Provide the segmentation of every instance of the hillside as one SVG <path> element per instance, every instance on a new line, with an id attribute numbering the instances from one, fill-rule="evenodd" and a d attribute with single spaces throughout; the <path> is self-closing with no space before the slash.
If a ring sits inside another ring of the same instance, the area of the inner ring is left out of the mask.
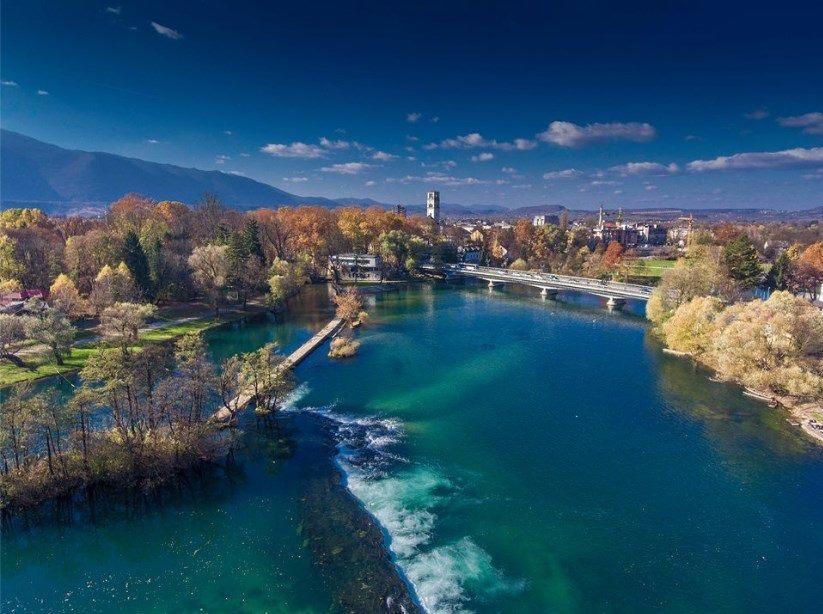
<path id="1" fill-rule="evenodd" d="M 83 205 L 106 204 L 130 192 L 136 192 L 160 200 L 178 200 L 190 203 L 197 201 L 207 192 L 214 193 L 226 203 L 244 209 L 265 206 L 309 204 L 336 206 L 336 202 L 323 198 L 298 196 L 248 178 L 215 171 L 207 171 L 151 162 L 107 153 L 64 149 L 11 131 L 1 130 L 0 173 L 3 203 L 31 203 L 56 212 Z"/>

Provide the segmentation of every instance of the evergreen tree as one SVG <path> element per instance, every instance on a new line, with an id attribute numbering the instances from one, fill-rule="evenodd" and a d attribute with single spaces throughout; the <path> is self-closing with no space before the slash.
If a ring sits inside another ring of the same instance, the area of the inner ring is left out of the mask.
<path id="1" fill-rule="evenodd" d="M 123 260 L 131 275 L 134 282 L 142 296 L 151 300 L 154 296 L 154 287 L 151 278 L 150 268 L 146 254 L 140 242 L 137 234 L 131 229 L 126 235 L 123 248 Z"/>
<path id="2" fill-rule="evenodd" d="M 154 241 L 145 251 L 148 264 L 151 282 L 156 296 L 160 294 L 163 286 L 162 273 L 163 266 L 162 241 L 157 237 Z"/>
<path id="3" fill-rule="evenodd" d="M 264 253 L 260 239 L 259 226 L 258 221 L 252 218 L 247 221 L 243 231 L 242 239 L 243 241 L 245 250 L 247 255 L 253 255 L 258 257 L 262 263 L 264 260 Z"/>
<path id="4" fill-rule="evenodd" d="M 729 241 L 724 250 L 724 262 L 730 276 L 737 281 L 742 289 L 747 290 L 756 287 L 762 279 L 762 272 L 756 250 L 750 239 L 744 233 Z"/>
<path id="5" fill-rule="evenodd" d="M 226 236 L 228 271 L 228 286 L 239 293 L 242 291 L 242 275 L 248 255 L 242 233 L 232 232 Z"/>
<path id="6" fill-rule="evenodd" d="M 772 266 L 766 278 L 766 286 L 771 290 L 783 290 L 787 289 L 788 284 L 791 273 L 792 262 L 787 252 L 783 251 Z"/>

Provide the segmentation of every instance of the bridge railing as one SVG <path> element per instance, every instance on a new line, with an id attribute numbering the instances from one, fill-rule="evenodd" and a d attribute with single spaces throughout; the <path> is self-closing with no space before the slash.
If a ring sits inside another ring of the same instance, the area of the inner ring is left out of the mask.
<path id="1" fill-rule="evenodd" d="M 646 297 L 651 295 L 653 287 L 644 285 L 593 279 L 584 277 L 525 271 L 513 271 L 509 269 L 471 265 L 452 264 L 443 266 L 444 270 L 481 276 L 495 276 L 501 278 L 534 283 L 545 283 L 550 286 L 583 287 L 596 291 L 603 292 L 611 290 L 623 294 L 631 294 Z"/>

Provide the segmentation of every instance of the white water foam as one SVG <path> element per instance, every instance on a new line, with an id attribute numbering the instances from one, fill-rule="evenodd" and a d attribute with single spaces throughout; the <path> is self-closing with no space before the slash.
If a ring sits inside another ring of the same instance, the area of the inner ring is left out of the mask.
<path id="1" fill-rule="evenodd" d="M 453 543 L 438 545 L 431 545 L 437 519 L 437 510 L 448 503 L 449 498 L 457 495 L 458 489 L 452 482 L 433 469 L 411 463 L 391 450 L 403 437 L 402 424 L 396 420 L 376 417 L 354 418 L 337 413 L 331 407 L 309 408 L 302 409 L 326 417 L 334 425 L 338 439 L 338 463 L 346 477 L 347 487 L 381 525 L 390 539 L 389 546 L 398 566 L 414 589 L 418 601 L 426 611 L 433 613 L 466 612 L 472 596 L 491 597 L 504 593 L 514 593 L 523 590 L 524 582 L 508 580 L 493 564 L 491 556 L 467 536 Z M 294 403 L 288 409 L 297 410 Z"/>

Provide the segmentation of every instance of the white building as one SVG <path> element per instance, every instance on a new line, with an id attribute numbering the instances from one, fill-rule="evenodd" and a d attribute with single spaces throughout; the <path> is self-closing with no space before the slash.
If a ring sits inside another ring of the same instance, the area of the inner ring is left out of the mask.
<path id="1" fill-rule="evenodd" d="M 329 256 L 328 277 L 334 280 L 345 282 L 358 281 L 381 281 L 383 277 L 382 259 L 379 255 L 344 253 Z"/>
<path id="2" fill-rule="evenodd" d="M 535 215 L 533 219 L 533 227 L 539 227 L 544 226 L 548 224 L 558 224 L 559 220 L 558 216 L 554 215 Z"/>
<path id="3" fill-rule="evenodd" d="M 438 191 L 432 190 L 427 193 L 426 208 L 426 214 L 428 218 L 432 219 L 438 226 L 440 222 L 440 195 Z"/>

